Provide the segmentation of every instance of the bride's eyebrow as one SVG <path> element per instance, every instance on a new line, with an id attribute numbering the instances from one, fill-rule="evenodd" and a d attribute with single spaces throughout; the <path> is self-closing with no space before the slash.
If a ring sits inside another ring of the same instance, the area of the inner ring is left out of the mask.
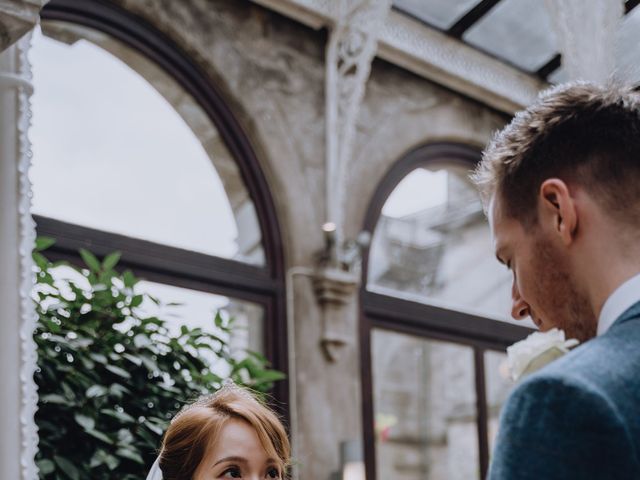
<path id="1" fill-rule="evenodd" d="M 237 456 L 228 456 L 230 457 L 225 457 L 221 459 L 220 459 L 214 463 L 214 467 L 222 463 L 227 462 L 231 462 L 242 463 L 246 464 L 248 462 L 245 458 Z"/>

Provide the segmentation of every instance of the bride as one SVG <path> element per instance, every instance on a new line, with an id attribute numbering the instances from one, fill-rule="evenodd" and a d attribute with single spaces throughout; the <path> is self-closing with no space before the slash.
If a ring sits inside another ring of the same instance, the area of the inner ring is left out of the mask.
<path id="1" fill-rule="evenodd" d="M 211 396 L 202 398 L 184 408 L 175 416 L 165 434 L 160 454 L 146 480 L 208 480 L 232 478 L 257 479 L 283 479 L 290 460 L 290 444 L 283 426 L 275 414 L 254 397 L 250 392 L 232 383 L 226 385 L 219 391 Z"/>

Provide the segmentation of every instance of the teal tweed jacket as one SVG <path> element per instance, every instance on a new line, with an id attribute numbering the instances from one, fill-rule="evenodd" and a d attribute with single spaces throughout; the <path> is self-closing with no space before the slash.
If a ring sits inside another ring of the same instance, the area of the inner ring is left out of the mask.
<path id="1" fill-rule="evenodd" d="M 589 341 L 525 379 L 512 393 L 502 411 L 498 436 L 488 476 L 488 480 L 627 480 L 640 479 L 640 301 L 619 317 L 605 334 Z"/>

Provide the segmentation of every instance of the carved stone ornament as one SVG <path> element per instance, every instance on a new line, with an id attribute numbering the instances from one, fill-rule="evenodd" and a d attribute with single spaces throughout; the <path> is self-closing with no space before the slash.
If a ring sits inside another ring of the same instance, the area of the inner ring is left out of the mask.
<path id="1" fill-rule="evenodd" d="M 333 3 L 335 23 L 331 30 L 326 52 L 326 166 L 327 170 L 326 185 L 326 220 L 336 225 L 336 239 L 339 245 L 343 240 L 342 236 L 346 189 L 346 178 L 352 151 L 355 125 L 369 75 L 372 61 L 376 53 L 378 36 L 391 5 L 391 0 L 337 0 Z"/>
<path id="2" fill-rule="evenodd" d="M 546 6 L 552 19 L 562 54 L 562 63 L 567 72 L 568 76 L 571 80 L 586 80 L 598 82 L 608 81 L 614 72 L 615 65 L 614 60 L 615 40 L 624 12 L 624 0 L 546 0 Z"/>
<path id="3" fill-rule="evenodd" d="M 39 12 L 49 0 L 0 0 L 0 51 L 4 50 L 14 43 L 33 28 L 39 21 Z"/>
<path id="4" fill-rule="evenodd" d="M 326 359 L 332 363 L 339 359 L 341 350 L 352 341 L 353 336 L 350 332 L 351 326 L 344 320 L 351 317 L 344 312 L 352 302 L 358 289 L 360 277 L 359 273 L 349 272 L 337 267 L 327 266 L 318 269 L 315 274 L 313 280 L 314 289 L 318 302 L 322 309 L 322 333 L 320 344 Z"/>

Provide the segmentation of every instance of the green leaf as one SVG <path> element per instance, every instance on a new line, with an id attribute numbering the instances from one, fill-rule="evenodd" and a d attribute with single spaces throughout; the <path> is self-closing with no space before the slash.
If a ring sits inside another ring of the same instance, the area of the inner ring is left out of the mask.
<path id="1" fill-rule="evenodd" d="M 90 461 L 89 468 L 95 468 L 101 465 L 106 465 L 109 470 L 113 470 L 120 465 L 120 460 L 116 457 L 108 453 L 104 450 L 96 450 Z"/>
<path id="2" fill-rule="evenodd" d="M 118 398 L 122 398 L 125 394 L 131 395 L 132 392 L 128 388 L 123 385 L 122 385 L 115 383 L 109 387 L 109 393 L 114 396 Z"/>
<path id="3" fill-rule="evenodd" d="M 36 238 L 35 245 L 35 251 L 39 252 L 47 249 L 53 245 L 55 244 L 55 239 L 50 237 L 42 236 L 40 236 Z"/>
<path id="4" fill-rule="evenodd" d="M 48 459 L 41 459 L 43 460 L 38 460 L 36 463 L 41 475 L 47 475 L 51 473 L 55 470 L 55 466 L 54 462 Z"/>
<path id="5" fill-rule="evenodd" d="M 97 257 L 87 250 L 81 248 L 79 252 L 85 264 L 89 267 L 92 272 L 99 272 L 101 268 L 101 265 Z"/>
<path id="6" fill-rule="evenodd" d="M 90 353 L 89 355 L 95 362 L 105 365 L 103 364 L 107 364 L 108 360 L 106 356 L 102 354 L 92 353 Z"/>
<path id="7" fill-rule="evenodd" d="M 32 257 L 35 264 L 42 270 L 46 270 L 48 263 L 48 259 L 43 255 L 36 251 L 37 252 L 33 252 Z M 44 278 L 46 277 L 42 277 L 40 278 Z"/>
<path id="8" fill-rule="evenodd" d="M 80 414 L 76 414 L 75 413 L 74 418 L 79 425 L 82 426 L 85 431 L 94 430 L 95 426 L 95 421 L 93 418 Z"/>
<path id="9" fill-rule="evenodd" d="M 147 428 L 158 435 L 162 435 L 163 433 L 163 429 L 160 427 L 156 425 L 149 422 L 148 421 L 145 425 Z"/>
<path id="10" fill-rule="evenodd" d="M 129 379 L 131 378 L 131 374 L 125 370 L 117 366 L 113 365 L 107 365 L 105 368 L 112 373 L 128 380 Z"/>
<path id="11" fill-rule="evenodd" d="M 102 432 L 95 430 L 86 430 L 86 433 L 97 439 L 109 444 L 113 445 L 114 441 Z"/>
<path id="12" fill-rule="evenodd" d="M 144 299 L 144 296 L 142 295 L 135 295 L 132 299 L 130 305 L 131 308 L 133 308 L 137 307 L 141 305 Z"/>
<path id="13" fill-rule="evenodd" d="M 121 448 L 116 451 L 116 455 L 123 457 L 138 463 L 144 465 L 145 463 L 141 456 L 137 453 L 131 450 Z"/>
<path id="14" fill-rule="evenodd" d="M 140 358 L 133 355 L 127 353 L 123 353 L 123 355 L 121 355 L 135 365 L 138 366 L 142 365 L 142 361 Z"/>
<path id="15" fill-rule="evenodd" d="M 114 410 L 108 410 L 104 409 L 100 412 L 108 416 L 119 420 L 125 423 L 137 423 L 136 419 L 131 416 L 125 412 L 122 412 Z"/>
<path id="16" fill-rule="evenodd" d="M 45 403 L 49 403 L 63 405 L 70 405 L 68 406 L 74 405 L 68 399 L 61 395 L 57 394 L 46 394 L 40 396 L 40 401 Z"/>
<path id="17" fill-rule="evenodd" d="M 54 454 L 54 461 L 67 476 L 73 480 L 80 480 L 81 476 L 79 471 L 74 464 L 65 458 Z"/>
<path id="18" fill-rule="evenodd" d="M 94 398 L 103 396 L 107 394 L 108 392 L 107 388 L 101 385 L 93 385 L 87 389 L 85 393 L 88 398 Z"/>
<path id="19" fill-rule="evenodd" d="M 110 254 L 105 257 L 102 263 L 102 269 L 105 271 L 109 271 L 113 269 L 117 264 L 119 261 L 121 257 L 121 252 L 116 251 Z"/>
<path id="20" fill-rule="evenodd" d="M 133 288 L 137 282 L 137 280 L 134 274 L 129 270 L 128 270 L 123 273 L 122 277 L 124 286 L 129 288 Z"/>

